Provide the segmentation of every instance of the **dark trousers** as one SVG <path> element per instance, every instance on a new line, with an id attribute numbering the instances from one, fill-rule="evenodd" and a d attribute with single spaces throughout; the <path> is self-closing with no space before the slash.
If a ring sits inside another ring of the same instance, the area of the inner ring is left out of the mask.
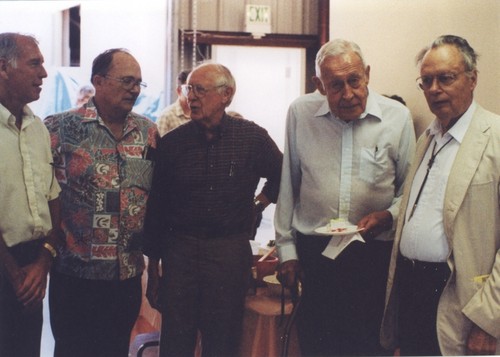
<path id="1" fill-rule="evenodd" d="M 400 256 L 397 265 L 397 280 L 399 295 L 399 320 L 400 354 L 404 356 L 437 356 L 441 355 L 437 337 L 436 319 L 437 315 L 437 308 L 441 294 L 450 275 L 450 271 L 446 263 L 428 263 L 411 261 Z"/>
<path id="2" fill-rule="evenodd" d="M 379 333 L 384 304 L 386 282 L 392 242 L 381 242 L 375 241 L 367 243 L 355 242 L 348 246 L 334 261 L 321 255 L 329 241 L 329 237 L 306 236 L 299 233 L 297 237 L 297 249 L 300 262 L 305 274 L 302 298 L 297 323 L 300 345 L 303 356 L 365 355 L 386 355 L 390 353 L 382 349 L 379 342 Z"/>
<path id="3" fill-rule="evenodd" d="M 39 357 L 43 319 L 43 309 L 42 304 L 27 310 L 20 304 L 8 279 L 0 273 L 0 356 L 31 357 Z M 39 253 L 41 241 L 23 243 L 15 246 L 9 249 L 9 253 L 14 257 L 19 266 L 23 267 L 35 261 Z"/>
<path id="4" fill-rule="evenodd" d="M 76 278 L 52 271 L 49 286 L 50 321 L 55 341 L 54 357 L 124 357 L 128 356 L 131 332 L 138 316 L 142 298 L 141 276 L 136 277 L 122 281 L 99 281 Z"/>
<path id="5" fill-rule="evenodd" d="M 202 348 L 202 356 L 236 356 L 241 336 L 245 297 L 247 289 L 252 257 L 248 234 L 231 236 L 226 239 L 200 239 L 190 236 L 176 234 L 170 237 L 166 252 L 162 259 L 163 275 L 162 279 L 161 304 L 163 308 L 160 355 L 178 357 L 194 355 L 198 330 L 201 334 Z"/>

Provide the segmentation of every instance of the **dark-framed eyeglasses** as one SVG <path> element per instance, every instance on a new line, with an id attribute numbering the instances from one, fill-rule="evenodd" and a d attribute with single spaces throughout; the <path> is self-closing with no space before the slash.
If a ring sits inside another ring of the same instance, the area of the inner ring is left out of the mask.
<path id="1" fill-rule="evenodd" d="M 107 75 L 103 77 L 110 79 L 120 82 L 123 88 L 127 90 L 129 90 L 138 85 L 139 89 L 145 88 L 147 87 L 147 83 L 140 81 L 142 80 L 137 80 L 133 77 L 119 77 L 121 78 L 114 77 Z"/>
<path id="2" fill-rule="evenodd" d="M 188 93 L 193 92 L 196 97 L 201 98 L 203 97 L 211 90 L 226 86 L 226 84 L 222 84 L 217 86 L 209 87 L 211 88 L 206 88 L 200 85 L 196 85 L 182 84 L 181 87 L 182 94 L 186 97 L 190 94 Z"/>
<path id="3" fill-rule="evenodd" d="M 455 82 L 459 75 L 467 71 L 461 71 L 463 72 L 455 73 L 451 72 L 447 73 L 443 73 L 431 76 L 422 76 L 416 79 L 416 83 L 421 90 L 429 90 L 433 85 L 435 78 L 438 84 L 441 88 L 449 86 Z"/>

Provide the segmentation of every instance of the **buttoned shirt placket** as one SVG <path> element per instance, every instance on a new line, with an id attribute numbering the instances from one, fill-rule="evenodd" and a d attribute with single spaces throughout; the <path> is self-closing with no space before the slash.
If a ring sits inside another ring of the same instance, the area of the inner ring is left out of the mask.
<path id="1" fill-rule="evenodd" d="M 342 127 L 342 144 L 341 167 L 339 195 L 339 218 L 347 220 L 349 219 L 350 205 L 351 192 L 353 157 L 353 129 L 352 122 L 344 123 Z"/>

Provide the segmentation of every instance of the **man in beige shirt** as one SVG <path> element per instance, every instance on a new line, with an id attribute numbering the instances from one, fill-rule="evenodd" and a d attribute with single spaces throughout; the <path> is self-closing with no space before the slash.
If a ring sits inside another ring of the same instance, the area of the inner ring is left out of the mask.
<path id="1" fill-rule="evenodd" d="M 180 125 L 185 123 L 190 120 L 190 110 L 189 106 L 187 102 L 187 98 L 183 95 L 181 90 L 181 86 L 186 83 L 187 78 L 190 72 L 189 70 L 184 70 L 179 73 L 177 80 L 177 86 L 176 90 L 178 97 L 176 101 L 172 104 L 166 107 L 162 112 L 156 123 L 157 125 L 160 136 L 164 136 L 168 132 L 174 129 Z"/>
<path id="2" fill-rule="evenodd" d="M 59 227 L 59 196 L 60 188 L 54 177 L 49 135 L 47 130 L 40 119 L 32 113 L 26 104 L 39 99 L 43 79 L 48 76 L 43 64 L 44 60 L 34 37 L 14 33 L 0 33 L 0 151 L 3 155 L 0 164 L 0 356 L 39 356 L 42 326 L 42 301 L 45 295 L 48 273 L 53 259 L 57 257 L 58 230 L 53 230 L 52 226 Z"/>

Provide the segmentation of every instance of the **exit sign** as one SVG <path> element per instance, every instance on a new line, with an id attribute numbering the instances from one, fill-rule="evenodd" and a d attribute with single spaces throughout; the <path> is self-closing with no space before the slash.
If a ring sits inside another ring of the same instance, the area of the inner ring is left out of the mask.
<path id="1" fill-rule="evenodd" d="M 263 36 L 267 33 L 271 33 L 271 7 L 266 5 L 250 5 L 246 5 L 245 23 L 246 27 L 245 28 L 246 32 L 251 32 L 253 36 L 258 38 Z"/>

